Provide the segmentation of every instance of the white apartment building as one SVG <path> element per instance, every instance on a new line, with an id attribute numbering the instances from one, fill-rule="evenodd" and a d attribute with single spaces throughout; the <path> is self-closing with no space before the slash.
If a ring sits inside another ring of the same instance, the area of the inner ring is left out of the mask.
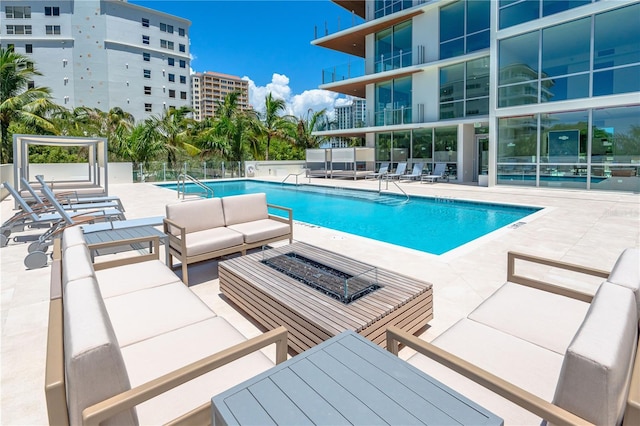
<path id="1" fill-rule="evenodd" d="M 558 1 L 540 0 L 332 0 L 338 5 L 363 18 L 364 22 L 314 40 L 312 44 L 350 55 L 349 65 L 343 69 L 326 63 L 321 88 L 366 99 L 366 118 L 363 126 L 316 132 L 326 137 L 365 137 L 367 146 L 376 148 L 376 161 L 395 164 L 423 162 L 430 171 L 438 163 L 445 163 L 451 182 L 477 182 L 481 185 L 511 185 L 631 191 L 640 192 L 640 79 L 640 0 L 599 1 L 595 0 Z"/>
<path id="2" fill-rule="evenodd" d="M 248 80 L 244 80 L 236 76 L 215 72 L 208 71 L 203 73 L 199 72 L 191 75 L 191 85 L 192 107 L 194 119 L 200 121 L 205 118 L 211 118 L 215 116 L 218 103 L 223 101 L 229 93 L 238 92 L 239 94 L 237 101 L 239 109 L 242 111 L 247 110 L 251 107 L 249 103 L 249 89 Z"/>
<path id="3" fill-rule="evenodd" d="M 191 105 L 189 39 L 190 21 L 123 1 L 97 0 L 58 1 L 0 0 L 0 45 L 4 48 L 12 47 L 17 52 L 32 58 L 36 67 L 43 75 L 35 79 L 34 85 L 50 87 L 55 102 L 69 109 L 84 106 L 107 111 L 117 106 L 134 115 L 137 121 L 161 113 L 166 109 Z"/>

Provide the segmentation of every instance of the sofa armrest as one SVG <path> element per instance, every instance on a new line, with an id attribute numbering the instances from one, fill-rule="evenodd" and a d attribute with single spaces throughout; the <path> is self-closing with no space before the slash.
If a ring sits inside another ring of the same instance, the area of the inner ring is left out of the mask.
<path id="1" fill-rule="evenodd" d="M 276 365 L 287 359 L 288 345 L 288 331 L 282 326 L 275 329 L 197 361 L 179 369 L 103 401 L 85 409 L 83 413 L 83 425 L 99 425 L 102 421 L 172 389 L 222 366 L 271 344 L 276 344 Z M 200 417 L 204 408 L 210 413 L 210 402 L 190 412 L 189 416 Z M 187 423 L 192 423 L 184 416 L 179 419 Z"/>
<path id="2" fill-rule="evenodd" d="M 445 366 L 512 402 L 526 410 L 537 415 L 553 424 L 573 424 L 590 425 L 588 421 L 543 399 L 472 364 L 440 348 L 394 326 L 387 328 L 387 348 L 392 354 L 398 355 L 399 344 L 407 346 Z"/>
<path id="3" fill-rule="evenodd" d="M 145 243 L 150 243 L 153 245 L 152 250 L 150 253 L 142 255 L 129 256 L 108 261 L 94 263 L 94 269 L 96 271 L 124 265 L 159 259 L 159 237 L 157 236 L 147 236 L 115 241 L 95 243 L 87 245 L 90 250 L 95 250 L 126 245 Z"/>
<path id="4" fill-rule="evenodd" d="M 274 215 L 269 215 L 270 220 L 271 219 L 278 220 L 285 223 L 289 223 L 292 226 L 293 221 L 292 210 L 291 208 L 270 204 L 267 204 L 267 207 L 279 210 L 281 210 L 287 213 L 287 218 L 284 218 L 280 216 Z"/>
<path id="5" fill-rule="evenodd" d="M 625 412 L 623 419 L 623 426 L 632 426 L 640 424 L 640 339 L 639 339 L 633 368 Z"/>
<path id="6" fill-rule="evenodd" d="M 174 221 L 168 218 L 163 218 L 163 228 L 164 232 L 168 235 L 169 239 L 170 245 L 174 245 L 177 244 L 181 247 L 183 247 L 186 236 L 186 228 L 180 225 Z M 180 231 L 180 236 L 174 235 L 172 231 L 174 227 Z"/>
<path id="7" fill-rule="evenodd" d="M 591 294 L 541 281 L 516 274 L 515 269 L 516 260 L 544 265 L 583 274 L 608 279 L 610 272 L 569 263 L 510 251 L 508 252 L 507 267 L 507 281 L 572 298 L 590 303 L 593 297 Z"/>

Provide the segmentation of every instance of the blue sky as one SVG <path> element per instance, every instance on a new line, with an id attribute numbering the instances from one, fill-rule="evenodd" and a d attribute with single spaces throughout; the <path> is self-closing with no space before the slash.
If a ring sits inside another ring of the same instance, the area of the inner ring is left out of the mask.
<path id="1" fill-rule="evenodd" d="M 332 110 L 334 105 L 344 103 L 344 99 L 335 93 L 317 90 L 322 78 L 322 69 L 347 63 L 350 57 L 341 53 L 311 45 L 317 25 L 318 36 L 323 35 L 327 26 L 329 33 L 352 26 L 354 19 L 350 13 L 328 0 L 269 1 L 265 0 L 252 1 L 190 0 L 174 1 L 128 0 L 132 3 L 191 20 L 190 32 L 192 63 L 192 70 L 197 72 L 214 71 L 248 78 L 250 82 L 250 100 L 257 110 L 261 109 L 264 98 L 268 92 L 286 101 L 290 112 L 298 116 L 306 114 L 309 108 L 315 111 L 325 108 Z M 357 16 L 356 24 L 362 22 Z"/>

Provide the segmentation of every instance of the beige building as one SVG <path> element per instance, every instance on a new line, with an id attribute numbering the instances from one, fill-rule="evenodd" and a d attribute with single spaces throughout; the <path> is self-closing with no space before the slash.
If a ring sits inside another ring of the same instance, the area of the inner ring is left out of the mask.
<path id="1" fill-rule="evenodd" d="M 214 117 L 216 112 L 218 102 L 222 101 L 226 95 L 235 91 L 239 91 L 238 105 L 241 110 L 246 110 L 250 108 L 249 101 L 249 92 L 248 81 L 236 76 L 220 73 L 207 71 L 203 73 L 197 73 L 193 74 L 191 79 L 192 85 L 192 92 L 193 114 L 195 119 L 199 121 L 207 117 Z"/>

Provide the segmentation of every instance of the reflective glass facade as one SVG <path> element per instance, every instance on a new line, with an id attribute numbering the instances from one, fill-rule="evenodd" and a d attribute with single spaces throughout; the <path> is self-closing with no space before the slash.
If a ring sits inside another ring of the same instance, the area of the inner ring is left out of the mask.
<path id="1" fill-rule="evenodd" d="M 481 115 L 488 115 L 489 111 L 490 77 L 489 56 L 471 61 L 440 68 L 440 119 L 447 119 Z"/>
<path id="2" fill-rule="evenodd" d="M 386 29 L 377 33 L 376 36 L 375 72 L 387 71 L 412 65 L 412 24 L 410 20 Z"/>
<path id="3" fill-rule="evenodd" d="M 499 0 L 499 25 L 500 29 L 504 29 L 516 25 L 568 10 L 585 5 L 598 0 Z"/>
<path id="4" fill-rule="evenodd" d="M 376 84 L 376 99 L 375 122 L 376 126 L 399 124 L 407 124 L 412 122 L 412 82 L 411 77 L 406 77 Z"/>
<path id="5" fill-rule="evenodd" d="M 440 17 L 440 31 L 439 35 L 440 45 L 440 59 L 445 59 L 488 48 L 490 44 L 490 0 L 481 0 L 467 1 L 461 0 L 441 8 L 439 13 Z"/>

